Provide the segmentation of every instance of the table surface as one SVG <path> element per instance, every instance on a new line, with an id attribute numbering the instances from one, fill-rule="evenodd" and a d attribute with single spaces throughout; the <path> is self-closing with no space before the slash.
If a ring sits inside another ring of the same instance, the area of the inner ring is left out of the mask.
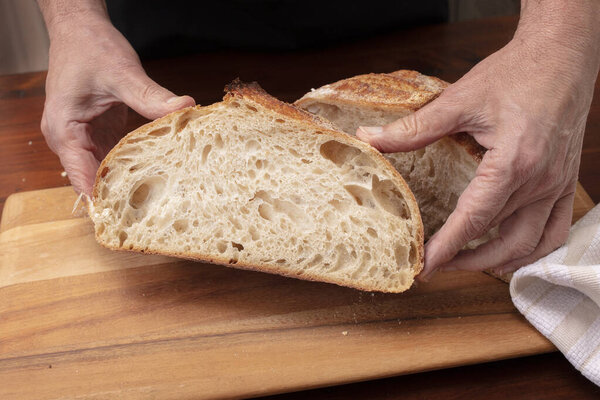
<path id="1" fill-rule="evenodd" d="M 517 17 L 503 17 L 484 20 L 412 28 L 344 45 L 316 50 L 281 53 L 234 52 L 228 51 L 179 58 L 148 61 L 144 64 L 151 77 L 177 94 L 191 94 L 199 104 L 207 105 L 221 99 L 223 85 L 239 76 L 243 80 L 256 80 L 270 93 L 284 100 L 293 101 L 311 88 L 353 75 L 370 72 L 385 72 L 401 69 L 412 69 L 453 82 L 459 78 L 478 62 L 507 43 L 511 38 L 517 23 Z M 482 398 L 503 399 L 508 395 L 515 399 L 543 398 L 548 399 L 591 399 L 600 397 L 600 390 L 584 378 L 558 353 L 431 372 L 269 397 L 273 399 L 317 398 L 422 399 Z M 0 76 L 0 211 L 7 196 L 14 192 L 68 185 L 68 179 L 61 176 L 62 168 L 56 156 L 47 149 L 39 128 L 43 108 L 45 72 Z M 596 204 L 600 198 L 600 80 L 596 85 L 595 95 L 587 125 L 579 179 Z M 128 126 L 133 129 L 145 120 L 131 111 Z"/>

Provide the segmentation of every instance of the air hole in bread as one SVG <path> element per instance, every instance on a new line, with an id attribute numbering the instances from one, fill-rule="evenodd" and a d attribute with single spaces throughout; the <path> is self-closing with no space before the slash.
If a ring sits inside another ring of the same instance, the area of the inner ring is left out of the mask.
<path id="1" fill-rule="evenodd" d="M 137 143 L 151 139 L 150 137 L 146 136 L 138 136 L 127 140 L 126 143 L 130 144 L 134 144 Z"/>
<path id="2" fill-rule="evenodd" d="M 217 251 L 222 254 L 226 251 L 228 246 L 227 246 L 226 242 L 222 241 L 218 241 L 216 247 L 217 247 Z"/>
<path id="3" fill-rule="evenodd" d="M 409 251 L 407 247 L 399 243 L 396 243 L 394 249 L 394 253 L 396 261 L 396 264 L 400 267 L 404 266 L 407 264 Z"/>
<path id="4" fill-rule="evenodd" d="M 228 219 L 237 231 L 238 230 L 242 230 L 242 226 L 237 219 L 238 218 L 232 217 L 234 216 L 229 216 Z"/>
<path id="5" fill-rule="evenodd" d="M 189 152 L 193 152 L 195 148 L 196 144 L 196 140 L 194 135 L 192 134 L 190 135 L 189 144 Z"/>
<path id="6" fill-rule="evenodd" d="M 382 180 L 381 182 L 375 174 L 372 178 L 372 194 L 379 205 L 386 211 L 391 214 L 408 220 L 411 216 L 406 202 L 403 196 L 395 187 L 391 180 Z"/>
<path id="7" fill-rule="evenodd" d="M 188 221 L 186 220 L 181 219 L 174 221 L 173 225 L 172 225 L 174 230 L 179 234 L 186 232 L 188 229 Z"/>
<path id="8" fill-rule="evenodd" d="M 342 232 L 347 233 L 349 233 L 349 227 L 346 221 L 342 221 L 340 224 L 340 229 L 341 227 Z"/>
<path id="9" fill-rule="evenodd" d="M 377 231 L 373 228 L 369 227 L 367 230 L 367 234 L 368 234 L 372 237 L 377 238 L 378 236 L 378 235 Z"/>
<path id="10" fill-rule="evenodd" d="M 119 247 L 123 247 L 123 245 L 128 236 L 126 232 L 122 231 L 121 230 L 118 236 L 119 240 Z"/>
<path id="11" fill-rule="evenodd" d="M 246 108 L 251 111 L 254 112 L 258 112 L 257 108 L 249 105 L 246 105 Z"/>
<path id="12" fill-rule="evenodd" d="M 272 221 L 274 217 L 274 213 L 273 208 L 270 204 L 266 203 L 262 203 L 258 208 L 259 215 L 264 219 L 270 221 Z"/>
<path id="13" fill-rule="evenodd" d="M 171 127 L 167 126 L 156 129 L 155 129 L 148 133 L 149 137 L 150 136 L 158 137 L 166 135 L 171 132 Z"/>
<path id="14" fill-rule="evenodd" d="M 127 159 L 122 156 L 132 155 L 136 155 L 142 151 L 141 147 L 135 146 L 130 146 L 126 145 L 119 149 L 119 159 L 122 163 L 123 162 Z M 128 159 L 126 160 L 130 160 L 132 159 Z"/>
<path id="15" fill-rule="evenodd" d="M 129 205 L 135 209 L 139 209 L 148 204 L 151 199 L 157 198 L 164 188 L 166 182 L 160 177 L 154 176 L 137 182 L 129 197 Z"/>
<path id="16" fill-rule="evenodd" d="M 187 126 L 190 121 L 199 117 L 203 115 L 207 115 L 211 113 L 211 111 L 201 110 L 197 110 L 193 109 L 187 111 L 178 118 L 175 128 L 175 132 L 178 133 L 182 131 Z"/>
<path id="17" fill-rule="evenodd" d="M 332 212 L 328 210 L 324 212 L 323 216 L 327 225 L 331 226 L 333 227 L 337 225 L 337 220 L 333 212 Z"/>
<path id="18" fill-rule="evenodd" d="M 306 268 L 312 268 L 316 266 L 320 265 L 323 260 L 323 256 L 320 254 L 316 254 L 313 258 L 312 260 L 307 263 Z"/>
<path id="19" fill-rule="evenodd" d="M 360 149 L 355 148 L 334 140 L 330 140 L 320 145 L 320 152 L 323 157 L 331 161 L 339 167 L 351 160 L 361 153 Z"/>
<path id="20" fill-rule="evenodd" d="M 136 164 L 132 166 L 131 166 L 128 171 L 131 173 L 134 172 L 140 168 L 141 164 Z"/>
<path id="21" fill-rule="evenodd" d="M 276 263 L 280 264 L 284 264 L 286 263 L 286 259 L 278 259 L 277 261 L 276 259 Z"/>
<path id="22" fill-rule="evenodd" d="M 220 134 L 216 134 L 214 140 L 215 147 L 219 149 L 222 148 L 223 148 L 224 144 L 223 140 Z"/>
<path id="23" fill-rule="evenodd" d="M 181 160 L 179 161 L 175 164 L 175 166 L 176 168 L 180 168 L 181 167 L 183 162 Z"/>
<path id="24" fill-rule="evenodd" d="M 277 118 L 276 120 L 275 118 L 275 122 L 280 123 L 285 123 L 285 120 Z"/>
<path id="25" fill-rule="evenodd" d="M 255 164 L 256 168 L 261 169 L 265 168 L 267 165 L 268 164 L 266 160 L 258 159 L 260 160 L 256 160 Z"/>
<path id="26" fill-rule="evenodd" d="M 301 157 L 299 153 L 294 149 L 292 148 L 287 149 L 289 150 L 290 154 L 291 154 L 295 157 L 299 158 Z"/>
<path id="27" fill-rule="evenodd" d="M 328 202 L 328 204 L 329 204 L 335 208 L 335 209 L 341 213 L 345 213 L 348 209 L 350 205 L 345 202 L 341 201 L 337 199 L 333 199 Z"/>
<path id="28" fill-rule="evenodd" d="M 250 226 L 248 230 L 250 234 L 252 240 L 255 241 L 259 240 L 260 238 L 260 236 L 257 230 L 254 226 Z"/>
<path id="29" fill-rule="evenodd" d="M 100 175 L 103 179 L 106 176 L 109 171 L 109 168 L 108 167 L 104 167 Z"/>
<path id="30" fill-rule="evenodd" d="M 249 170 L 248 169 L 247 174 L 251 179 L 255 179 L 256 178 L 256 174 L 254 170 Z"/>
<path id="31" fill-rule="evenodd" d="M 344 188 L 351 196 L 359 206 L 364 206 L 370 208 L 375 208 L 375 204 L 370 190 L 360 186 L 356 185 L 344 185 Z"/>
<path id="32" fill-rule="evenodd" d="M 410 265 L 414 265 L 417 261 L 417 250 L 416 246 L 414 242 L 412 242 L 410 246 L 409 258 L 408 261 Z"/>
<path id="33" fill-rule="evenodd" d="M 346 248 L 343 244 L 338 244 L 335 248 L 336 256 L 336 260 L 334 265 L 331 271 L 336 271 L 349 266 L 353 264 L 354 260 L 348 252 Z"/>
<path id="34" fill-rule="evenodd" d="M 207 161 L 209 153 L 210 154 L 212 147 L 210 144 L 205 146 L 202 152 L 200 163 L 205 164 Z"/>
<path id="35" fill-rule="evenodd" d="M 250 140 L 246 142 L 245 149 L 248 152 L 253 152 L 257 151 L 261 149 L 261 145 L 255 140 Z"/>
<path id="36" fill-rule="evenodd" d="M 232 241 L 231 243 L 232 247 L 238 249 L 236 250 L 240 251 L 244 250 L 244 246 L 242 244 L 238 243 Z"/>
<path id="37" fill-rule="evenodd" d="M 101 198 L 106 199 L 107 199 L 109 192 L 108 186 L 104 185 L 101 191 Z"/>
<path id="38" fill-rule="evenodd" d="M 98 226 L 96 233 L 98 235 L 102 235 L 104 232 L 106 228 L 105 224 L 104 223 L 100 223 Z"/>

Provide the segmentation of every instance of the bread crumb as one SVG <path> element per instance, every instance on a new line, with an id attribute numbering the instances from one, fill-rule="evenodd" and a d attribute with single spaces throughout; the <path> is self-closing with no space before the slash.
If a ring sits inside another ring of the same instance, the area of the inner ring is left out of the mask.
<path id="1" fill-rule="evenodd" d="M 30 147 L 32 145 L 32 141 L 29 141 L 28 144 Z"/>
<path id="2" fill-rule="evenodd" d="M 343 330 L 342 335 L 347 336 L 348 335 L 348 331 L 344 331 Z"/>
<path id="3" fill-rule="evenodd" d="M 62 171 L 64 172 L 61 172 L 61 177 L 63 177 L 63 178 L 67 177 L 67 175 L 66 171 Z"/>

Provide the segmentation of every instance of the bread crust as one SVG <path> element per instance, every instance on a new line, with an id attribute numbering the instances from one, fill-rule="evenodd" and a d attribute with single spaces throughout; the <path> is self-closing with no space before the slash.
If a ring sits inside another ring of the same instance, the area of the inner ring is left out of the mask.
<path id="1" fill-rule="evenodd" d="M 126 135 L 107 155 L 98 168 L 91 201 L 88 201 L 88 214 L 93 217 L 94 207 L 94 202 L 98 195 L 98 187 L 105 174 L 104 170 L 118 153 L 120 148 L 130 139 L 147 135 L 155 129 L 171 123 L 175 119 L 189 110 L 208 110 L 233 103 L 238 98 L 262 108 L 261 112 L 271 113 L 277 116 L 295 119 L 309 128 L 317 129 L 316 134 L 326 135 L 340 142 L 357 148 L 370 155 L 377 164 L 388 172 L 396 186 L 400 188 L 417 229 L 415 235 L 417 258 L 416 263 L 411 266 L 413 278 L 407 285 L 394 289 L 387 289 L 344 280 L 328 279 L 308 272 L 300 275 L 287 271 L 283 268 L 271 265 L 267 266 L 240 261 L 233 262 L 225 257 L 216 257 L 205 255 L 197 255 L 187 252 L 151 251 L 138 247 L 123 248 L 109 245 L 100 238 L 97 232 L 95 234 L 96 240 L 103 246 L 112 250 L 136 252 L 169 256 L 218 264 L 241 269 L 272 273 L 305 280 L 325 282 L 367 291 L 379 291 L 393 293 L 403 292 L 411 286 L 415 276 L 422 270 L 424 262 L 424 229 L 419 210 L 416 200 L 412 192 L 400 174 L 383 155 L 371 146 L 338 130 L 334 125 L 325 119 L 305 111 L 295 106 L 280 101 L 266 93 L 256 82 L 244 83 L 237 79 L 225 87 L 226 92 L 223 102 L 204 107 L 199 105 L 179 110 L 144 125 Z"/>
<path id="2" fill-rule="evenodd" d="M 450 84 L 438 78 L 425 75 L 413 70 L 400 70 L 389 73 L 371 74 L 360 75 L 325 85 L 306 94 L 293 104 L 299 107 L 305 108 L 316 102 L 322 102 L 330 104 L 341 104 L 352 105 L 363 108 L 377 109 L 404 114 L 418 110 L 439 96 Z M 462 132 L 447 137 L 461 147 L 479 163 L 482 159 L 486 149 L 477 143 L 474 138 L 466 133 Z"/>

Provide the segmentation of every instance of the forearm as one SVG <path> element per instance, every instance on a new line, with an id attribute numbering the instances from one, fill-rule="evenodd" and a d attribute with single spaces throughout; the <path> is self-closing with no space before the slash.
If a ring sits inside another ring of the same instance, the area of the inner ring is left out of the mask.
<path id="1" fill-rule="evenodd" d="M 542 56 L 549 55 L 548 52 L 568 69 L 573 63 L 585 64 L 589 73 L 596 76 L 600 65 L 600 1 L 594 0 L 522 0 L 520 21 L 514 39 L 525 44 L 530 44 L 533 51 Z M 544 57 L 543 61 L 551 61 Z"/>
<path id="2" fill-rule="evenodd" d="M 110 22 L 106 6 L 105 0 L 37 0 L 45 21 L 51 39 L 56 30 L 64 23 L 74 23 L 86 21 Z"/>

